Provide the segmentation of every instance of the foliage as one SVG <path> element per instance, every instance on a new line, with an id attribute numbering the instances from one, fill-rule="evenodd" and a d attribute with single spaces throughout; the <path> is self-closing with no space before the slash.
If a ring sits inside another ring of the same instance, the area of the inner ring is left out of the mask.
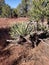
<path id="1" fill-rule="evenodd" d="M 5 1 L 4 0 L 0 0 L 0 18 L 2 13 L 2 8 L 5 4 Z"/>
<path id="2" fill-rule="evenodd" d="M 49 0 L 22 0 L 21 3 L 16 7 L 18 8 L 12 8 L 12 9 L 9 7 L 10 6 L 5 3 L 5 0 L 0 0 L 0 17 L 18 17 L 16 16 L 22 17 L 26 17 L 27 15 L 27 17 L 31 16 L 29 17 L 35 21 L 39 21 L 40 19 L 43 23 L 44 22 L 44 18 L 47 18 L 48 20 L 49 16 Z"/>
<path id="3" fill-rule="evenodd" d="M 22 15 L 21 7 L 22 7 L 21 3 L 17 6 L 16 10 L 17 9 L 18 18 L 19 17 L 23 16 Z"/>
<path id="4" fill-rule="evenodd" d="M 2 12 L 1 16 L 4 17 L 11 17 L 11 12 L 10 9 L 11 11 L 10 6 L 6 5 L 5 5 L 2 7 Z"/>
<path id="5" fill-rule="evenodd" d="M 5 3 L 5 0 L 0 0 L 0 17 L 11 17 L 11 10 L 10 6 Z"/>
<path id="6" fill-rule="evenodd" d="M 0 6 L 6 5 L 5 4 L 5 0 L 0 0 Z"/>
<path id="7" fill-rule="evenodd" d="M 31 0 L 22 0 L 22 2 L 18 5 L 17 9 L 18 11 L 18 15 L 22 17 L 24 17 L 28 16 L 28 12 L 31 5 L 30 2 L 31 4 Z"/>
<path id="8" fill-rule="evenodd" d="M 13 8 L 11 12 L 11 17 L 18 17 L 17 9 L 15 8 Z"/>
<path id="9" fill-rule="evenodd" d="M 49 5 L 49 0 L 32 0 L 33 4 L 32 3 L 32 7 L 29 12 L 30 16 L 31 19 L 37 22 L 37 31 L 38 29 L 38 21 L 41 20 L 43 24 L 45 16 L 46 18 L 49 17 L 49 13 L 47 12 L 49 12 L 49 8 L 48 3 Z"/>
<path id="10" fill-rule="evenodd" d="M 21 36 L 25 36 L 29 34 L 33 31 L 33 24 L 32 26 L 31 22 L 25 22 L 27 23 L 21 22 L 23 23 L 18 23 L 12 26 L 10 30 L 10 34 L 12 38 L 16 38 L 21 35 Z"/>

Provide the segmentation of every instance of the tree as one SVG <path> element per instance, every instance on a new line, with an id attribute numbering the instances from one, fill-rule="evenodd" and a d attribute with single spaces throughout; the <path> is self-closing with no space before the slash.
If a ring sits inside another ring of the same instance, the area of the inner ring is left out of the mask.
<path id="1" fill-rule="evenodd" d="M 28 16 L 28 12 L 31 7 L 30 7 L 32 4 L 32 0 L 22 0 L 22 12 L 23 16 Z"/>
<path id="2" fill-rule="evenodd" d="M 48 26 L 49 29 L 49 0 L 47 0 L 47 7 L 46 14 Z"/>
<path id="3" fill-rule="evenodd" d="M 30 18 L 36 22 L 37 22 L 37 29 L 35 30 L 38 30 L 38 22 L 40 19 L 40 12 L 38 8 L 39 4 L 39 2 L 38 4 L 36 0 L 33 0 L 32 8 L 30 10 L 29 15 L 30 13 Z"/>
<path id="4" fill-rule="evenodd" d="M 49 10 L 49 4 L 48 6 L 49 0 L 44 0 L 40 2 L 42 3 L 42 4 L 40 9 L 42 13 L 41 14 L 41 21 L 43 26 L 44 18 L 45 18 L 49 17 L 49 12 L 48 14 Z"/>
<path id="5" fill-rule="evenodd" d="M 32 0 L 33 2 L 32 9 L 30 9 L 30 17 L 37 22 L 37 31 L 38 29 L 38 21 L 41 20 L 43 24 L 43 22 L 45 17 L 48 17 L 46 16 L 49 10 L 48 5 L 49 0 Z M 47 12 L 47 13 L 46 14 L 46 12 Z"/>
<path id="6" fill-rule="evenodd" d="M 4 17 L 11 17 L 11 10 L 10 6 L 6 5 L 5 4 L 2 8 L 2 12 L 1 16 Z"/>
<path id="7" fill-rule="evenodd" d="M 15 8 L 13 8 L 11 12 L 11 17 L 18 17 L 17 9 Z"/>
<path id="8" fill-rule="evenodd" d="M 16 9 L 17 9 L 18 18 L 19 17 L 21 16 L 21 11 L 22 13 L 21 8 L 21 4 L 19 4 Z"/>
<path id="9" fill-rule="evenodd" d="M 5 0 L 0 0 L 0 6 L 6 5 L 5 4 Z"/>
<path id="10" fill-rule="evenodd" d="M 31 0 L 22 0 L 22 2 L 18 5 L 17 9 L 18 11 L 18 15 L 24 17 L 28 16 L 28 13 L 30 5 Z"/>
<path id="11" fill-rule="evenodd" d="M 5 0 L 0 0 L 0 17 L 11 17 L 11 10 L 10 6 L 5 3 Z"/>
<path id="12" fill-rule="evenodd" d="M 5 4 L 5 1 L 4 0 L 0 0 L 0 18 L 2 13 L 2 8 Z"/>
<path id="13" fill-rule="evenodd" d="M 22 12 L 24 16 L 26 16 L 28 11 L 28 3 L 27 5 L 28 0 L 22 0 Z"/>

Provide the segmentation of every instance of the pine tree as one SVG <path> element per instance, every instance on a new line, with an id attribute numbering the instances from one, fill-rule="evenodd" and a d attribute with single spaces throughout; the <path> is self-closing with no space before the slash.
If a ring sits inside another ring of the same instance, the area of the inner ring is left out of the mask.
<path id="1" fill-rule="evenodd" d="M 43 24 L 45 16 L 46 18 L 49 17 L 49 12 L 48 14 L 49 10 L 49 6 L 48 3 L 49 5 L 49 0 L 31 0 L 33 1 L 32 8 L 30 10 L 30 15 L 31 19 L 35 20 L 37 23 L 37 31 L 38 29 L 38 21 L 41 20 L 42 24 Z"/>
<path id="2" fill-rule="evenodd" d="M 1 18 L 2 10 L 3 5 L 4 7 L 5 1 L 4 0 L 0 0 L 0 16 Z"/>
<path id="3" fill-rule="evenodd" d="M 19 16 L 26 17 L 28 16 L 28 13 L 30 5 L 31 0 L 22 0 L 22 1 L 17 8 L 18 9 L 18 13 L 21 15 Z"/>

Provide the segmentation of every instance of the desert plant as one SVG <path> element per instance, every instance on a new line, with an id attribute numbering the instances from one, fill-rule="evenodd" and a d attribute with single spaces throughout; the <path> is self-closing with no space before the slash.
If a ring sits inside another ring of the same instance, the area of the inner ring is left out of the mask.
<path id="1" fill-rule="evenodd" d="M 22 23 L 18 23 L 14 25 L 10 28 L 10 33 L 11 37 L 16 39 L 17 37 L 21 36 L 25 36 L 29 34 L 33 31 L 33 27 L 32 22 L 20 22 Z"/>

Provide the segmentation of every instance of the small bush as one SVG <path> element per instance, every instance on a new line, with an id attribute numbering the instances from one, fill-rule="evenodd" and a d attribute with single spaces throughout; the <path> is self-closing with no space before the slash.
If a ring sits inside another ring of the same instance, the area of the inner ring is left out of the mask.
<path id="1" fill-rule="evenodd" d="M 21 35 L 21 36 L 25 36 L 29 34 L 33 31 L 33 24 L 30 22 L 21 22 L 23 23 L 18 23 L 12 26 L 10 30 L 10 34 L 12 38 L 16 38 L 15 39 Z"/>

